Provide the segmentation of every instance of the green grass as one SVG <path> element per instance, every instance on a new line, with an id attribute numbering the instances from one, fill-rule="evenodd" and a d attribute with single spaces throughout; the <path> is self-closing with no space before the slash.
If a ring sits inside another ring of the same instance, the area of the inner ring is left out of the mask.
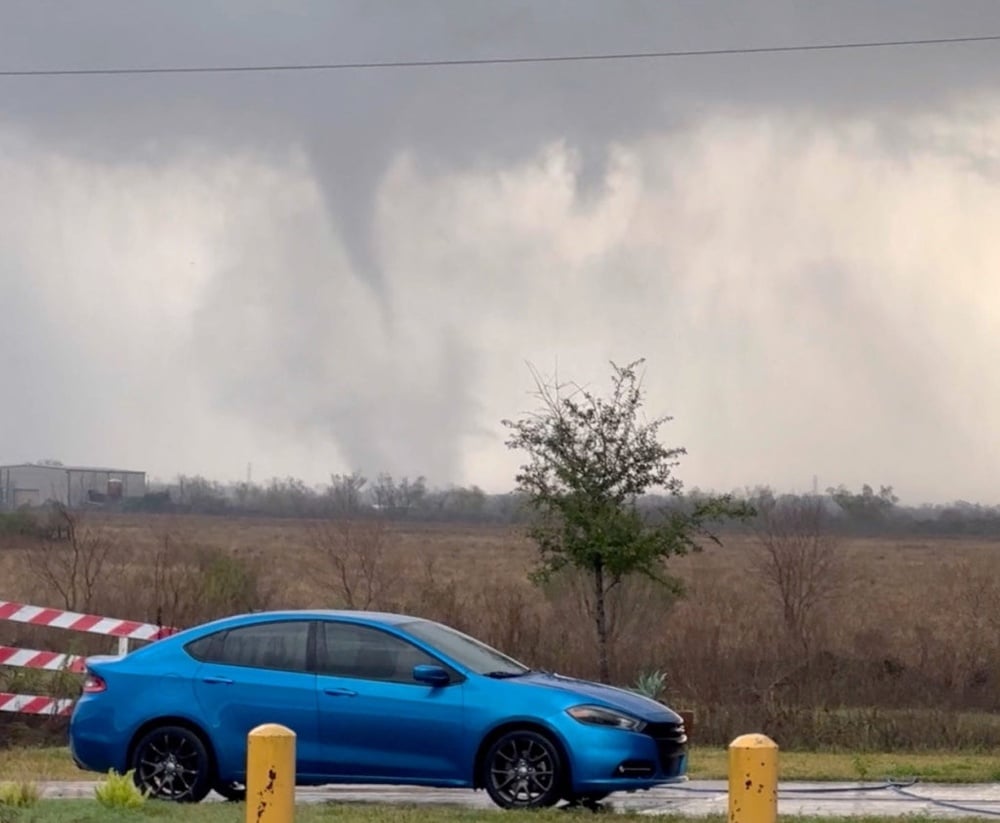
<path id="1" fill-rule="evenodd" d="M 0 781 L 10 781 L 33 780 L 37 781 L 60 780 L 99 780 L 101 775 L 85 773 L 78 769 L 72 761 L 66 748 L 58 747 L 39 748 L 24 747 L 22 748 L 0 749 Z"/>
<path id="2" fill-rule="evenodd" d="M 881 780 L 887 777 L 919 777 L 923 782 L 942 783 L 991 783 L 1000 780 L 1000 758 L 989 752 L 940 752 L 856 754 L 852 752 L 783 752 L 779 754 L 781 780 Z M 42 749 L 0 749 L 0 780 L 100 780 L 103 776 L 78 770 L 63 747 Z M 728 753 L 724 748 L 695 747 L 691 752 L 690 778 L 725 779 Z"/>
<path id="3" fill-rule="evenodd" d="M 977 752 L 868 753 L 860 755 L 852 752 L 807 752 L 779 751 L 779 776 L 782 780 L 850 781 L 916 777 L 925 782 L 960 783 L 994 782 L 1000 780 L 1000 759 L 996 754 Z M 725 779 L 727 772 L 728 752 L 722 748 L 695 748 L 691 754 L 689 774 L 692 779 L 700 778 Z"/>
<path id="4" fill-rule="evenodd" d="M 6 810 L 0 806 L 0 821 L 7 823 L 152 823 L 175 821 L 187 823 L 243 823 L 245 812 L 243 806 L 217 803 L 190 806 L 150 803 L 139 811 L 115 812 L 104 808 L 93 801 L 62 801 L 45 801 L 30 809 Z M 542 823 L 567 820 L 567 812 L 557 810 L 541 812 L 500 812 L 496 810 L 475 810 L 438 806 L 380 806 L 332 804 L 303 806 L 296 808 L 295 823 L 479 823 L 483 821 L 510 823 Z M 781 819 L 790 823 L 843 823 L 844 818 L 798 817 L 783 815 Z M 899 823 L 899 817 L 864 816 L 851 818 L 852 823 Z M 624 823 L 648 821 L 650 817 L 640 814 L 614 814 L 614 820 Z M 666 823 L 690 823 L 691 818 L 664 814 L 655 818 Z M 725 823 L 725 816 L 719 815 L 699 818 L 707 823 Z M 569 812 L 573 818 L 593 819 L 590 811 Z M 932 817 L 921 817 L 926 821 L 936 820 Z"/>
<path id="5" fill-rule="evenodd" d="M 916 777 L 925 782 L 970 783 L 1000 781 L 1000 759 L 993 753 L 950 752 L 857 754 L 849 752 L 800 752 L 782 751 L 779 755 L 781 780 L 812 780 L 835 781 L 878 780 L 888 777 Z M 37 780 L 100 780 L 103 776 L 77 770 L 65 748 L 20 748 L 0 751 L 0 781 Z M 691 754 L 689 776 L 693 779 L 703 778 L 722 779 L 726 778 L 728 753 L 725 748 L 695 747 Z"/>

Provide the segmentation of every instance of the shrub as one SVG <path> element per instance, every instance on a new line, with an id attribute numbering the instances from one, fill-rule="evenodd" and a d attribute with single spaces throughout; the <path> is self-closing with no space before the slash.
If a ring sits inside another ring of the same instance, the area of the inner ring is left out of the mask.
<path id="1" fill-rule="evenodd" d="M 665 691 L 667 682 L 667 674 L 661 671 L 655 671 L 641 673 L 637 680 L 634 690 L 643 695 L 658 701 Z"/>
<path id="2" fill-rule="evenodd" d="M 141 807 L 146 802 L 146 795 L 138 789 L 133 779 L 134 771 L 129 771 L 122 775 L 110 769 L 105 780 L 95 788 L 95 795 L 98 802 L 106 808 L 133 809 Z"/>
<path id="3" fill-rule="evenodd" d="M 0 535 L 31 537 L 37 537 L 43 535 L 43 530 L 36 517 L 32 512 L 22 509 L 6 513 L 0 513 Z"/>
<path id="4" fill-rule="evenodd" d="M 5 807 L 14 808 L 26 808 L 35 804 L 40 798 L 40 791 L 37 784 L 27 781 L 9 782 L 0 784 L 0 809 Z"/>

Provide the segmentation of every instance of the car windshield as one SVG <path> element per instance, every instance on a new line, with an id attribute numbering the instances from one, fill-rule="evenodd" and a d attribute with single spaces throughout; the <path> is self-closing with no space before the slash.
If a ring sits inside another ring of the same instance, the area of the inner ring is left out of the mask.
<path id="1" fill-rule="evenodd" d="M 489 646 L 452 628 L 431 621 L 419 620 L 404 624 L 401 628 L 414 637 L 428 644 L 464 667 L 478 674 L 496 677 L 516 677 L 530 672 L 529 668 Z"/>

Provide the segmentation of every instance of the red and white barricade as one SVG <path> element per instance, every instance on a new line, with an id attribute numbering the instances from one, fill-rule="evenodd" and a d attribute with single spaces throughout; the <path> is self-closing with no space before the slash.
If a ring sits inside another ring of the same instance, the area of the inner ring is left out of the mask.
<path id="1" fill-rule="evenodd" d="M 56 609 L 44 608 L 8 601 L 0 601 L 0 620 L 107 636 L 118 638 L 118 654 L 128 653 L 130 640 L 154 641 L 175 633 L 178 629 L 133 621 L 123 620 Z M 84 659 L 80 656 L 56 652 L 12 647 L 0 645 L 0 665 L 49 671 L 65 671 L 80 675 L 84 670 Z M 69 715 L 76 701 L 37 695 L 23 695 L 0 692 L 0 712 L 13 712 L 30 714 Z"/>
<path id="2" fill-rule="evenodd" d="M 84 670 L 83 658 L 79 656 L 36 650 L 4 646 L 0 646 L 0 666 L 4 666 L 39 669 L 51 671 L 68 671 L 81 674 Z"/>
<path id="3" fill-rule="evenodd" d="M 0 692 L 0 712 L 11 712 L 29 714 L 40 714 L 60 716 L 69 716 L 76 701 L 71 699 L 59 699 L 47 696 L 27 695 L 20 695 Z"/>

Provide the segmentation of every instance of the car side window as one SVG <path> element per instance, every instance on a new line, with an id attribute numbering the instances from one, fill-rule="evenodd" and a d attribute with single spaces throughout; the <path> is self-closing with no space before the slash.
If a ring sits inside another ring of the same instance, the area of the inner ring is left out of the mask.
<path id="1" fill-rule="evenodd" d="M 254 624 L 220 632 L 193 642 L 186 649 L 198 660 L 228 665 L 277 670 L 307 672 L 309 622 L 304 620 Z"/>
<path id="2" fill-rule="evenodd" d="M 432 665 L 444 667 L 442 663 L 412 644 L 379 629 L 345 622 L 324 621 L 318 624 L 316 656 L 317 673 L 323 675 L 414 684 L 412 672 L 415 665 Z"/>
<path id="3" fill-rule="evenodd" d="M 187 643 L 184 647 L 187 653 L 197 660 L 203 662 L 217 660 L 220 653 L 225 636 L 229 632 L 225 630 L 220 632 L 216 632 Z"/>

